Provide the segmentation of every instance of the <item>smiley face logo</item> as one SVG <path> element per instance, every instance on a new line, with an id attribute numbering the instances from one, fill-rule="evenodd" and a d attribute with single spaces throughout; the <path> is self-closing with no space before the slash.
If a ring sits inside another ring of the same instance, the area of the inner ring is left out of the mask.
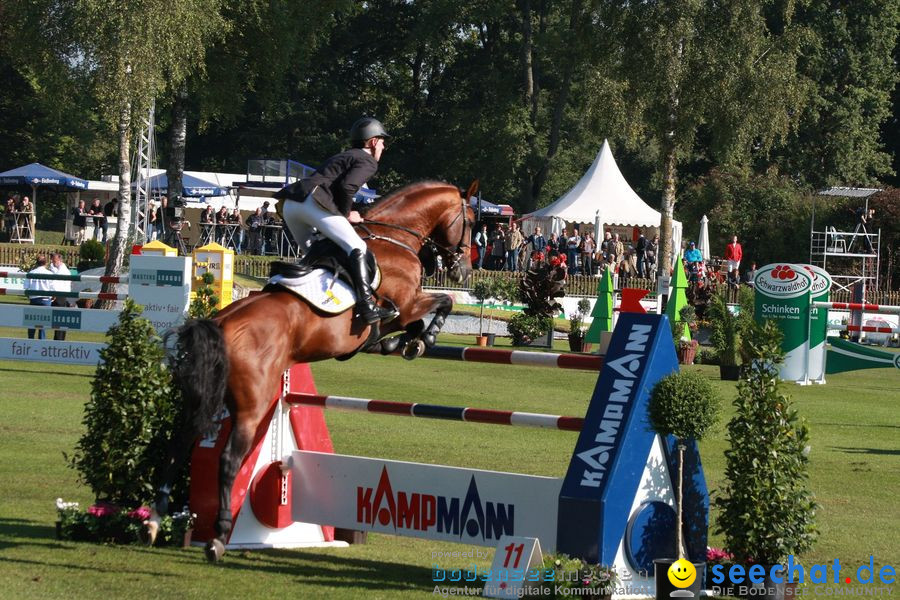
<path id="1" fill-rule="evenodd" d="M 696 570 L 693 564 L 683 557 L 672 564 L 668 570 L 668 578 L 671 584 L 677 588 L 686 588 L 693 584 L 696 578 Z"/>

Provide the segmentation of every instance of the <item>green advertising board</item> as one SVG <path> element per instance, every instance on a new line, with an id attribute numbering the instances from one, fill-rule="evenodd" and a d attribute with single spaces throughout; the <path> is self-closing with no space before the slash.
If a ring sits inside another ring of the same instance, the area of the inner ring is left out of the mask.
<path id="1" fill-rule="evenodd" d="M 763 267 L 757 270 L 754 280 L 755 290 L 755 320 L 759 323 L 769 320 L 774 321 L 783 333 L 782 348 L 785 352 L 785 360 L 780 369 L 780 377 L 784 380 L 806 383 L 807 379 L 809 334 L 810 328 L 810 293 L 814 276 L 801 265 L 782 263 L 775 263 Z"/>
<path id="2" fill-rule="evenodd" d="M 810 311 L 810 322 L 808 368 L 807 376 L 810 381 L 818 383 L 825 383 L 826 342 L 828 321 L 828 309 L 811 306 Z M 813 265 L 802 265 L 813 277 L 812 287 L 810 293 L 812 303 L 829 301 L 831 287 L 833 282 L 829 274 L 823 268 Z"/>

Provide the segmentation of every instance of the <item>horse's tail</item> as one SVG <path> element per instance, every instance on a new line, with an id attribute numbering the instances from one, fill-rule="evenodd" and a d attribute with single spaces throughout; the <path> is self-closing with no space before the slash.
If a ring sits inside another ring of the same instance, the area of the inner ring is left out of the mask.
<path id="1" fill-rule="evenodd" d="M 215 432 L 216 418 L 224 407 L 224 400 L 229 368 L 223 330 L 210 319 L 190 319 L 178 329 L 172 368 L 175 385 L 181 392 L 187 416 L 193 420 L 196 433 L 205 437 Z"/>

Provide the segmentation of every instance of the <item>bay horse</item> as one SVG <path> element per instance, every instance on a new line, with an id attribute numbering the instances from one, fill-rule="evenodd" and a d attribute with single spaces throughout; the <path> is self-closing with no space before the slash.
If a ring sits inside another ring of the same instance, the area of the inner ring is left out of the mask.
<path id="1" fill-rule="evenodd" d="M 155 540 L 160 516 L 167 513 L 171 483 L 198 435 L 210 434 L 223 407 L 232 415 L 233 425 L 219 464 L 219 509 L 215 526 L 217 537 L 206 544 L 206 555 L 212 562 L 221 559 L 232 526 L 231 491 L 235 476 L 279 388 L 281 374 L 294 363 L 306 363 L 351 355 L 367 341 L 372 327 L 354 317 L 354 309 L 326 317 L 293 293 L 273 286 L 228 306 L 211 319 L 189 320 L 174 332 L 177 336 L 172 364 L 174 380 L 181 391 L 187 413 L 182 430 L 171 435 L 169 459 L 165 465 L 147 531 L 150 544 Z M 400 314 L 381 331 L 382 335 L 405 330 L 405 342 L 415 343 L 422 340 L 431 346 L 454 302 L 448 295 L 425 293 L 421 290 L 422 270 L 419 254 L 430 249 L 441 255 L 452 279 L 462 283 L 472 268 L 469 249 L 474 215 L 468 200 L 475 190 L 475 183 L 464 198 L 457 187 L 445 183 L 427 182 L 405 186 L 370 208 L 358 230 L 377 259 L 382 281 L 376 296 L 392 300 Z M 428 327 L 424 327 L 423 316 L 435 311 L 436 315 Z"/>

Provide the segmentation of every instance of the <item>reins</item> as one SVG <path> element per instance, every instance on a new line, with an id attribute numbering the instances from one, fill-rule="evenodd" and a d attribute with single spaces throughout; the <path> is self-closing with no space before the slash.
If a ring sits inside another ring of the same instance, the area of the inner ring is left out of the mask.
<path id="1" fill-rule="evenodd" d="M 463 255 L 464 250 L 468 245 L 464 244 L 466 237 L 466 221 L 464 217 L 466 206 L 465 199 L 461 199 L 461 210 L 449 225 L 448 230 L 462 217 L 464 221 L 459 242 L 454 249 L 449 248 L 437 243 L 434 239 L 410 228 L 396 224 L 366 219 L 361 223 L 354 223 L 353 227 L 362 229 L 366 235 L 359 236 L 364 240 L 379 240 L 394 244 L 410 252 L 418 257 L 418 251 L 411 246 L 401 241 L 388 236 L 378 235 L 372 232 L 367 226 L 378 226 L 398 230 L 412 235 L 420 242 L 422 247 L 429 246 L 434 249 L 449 257 L 447 268 L 454 268 Z"/>

